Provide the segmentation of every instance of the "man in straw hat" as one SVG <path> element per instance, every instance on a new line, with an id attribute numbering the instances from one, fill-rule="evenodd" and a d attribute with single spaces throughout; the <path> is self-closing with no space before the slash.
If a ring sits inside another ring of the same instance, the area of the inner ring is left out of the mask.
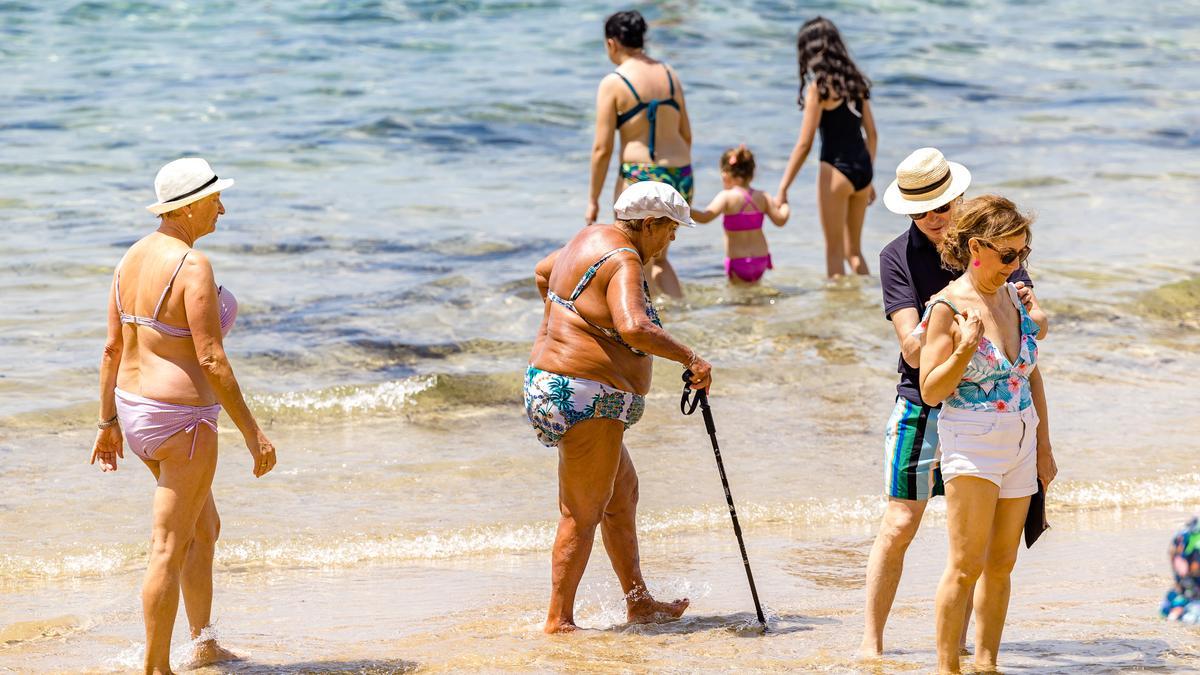
<path id="1" fill-rule="evenodd" d="M 937 248 L 954 218 L 972 177 L 966 166 L 948 161 L 938 149 L 921 147 L 898 164 L 895 179 L 883 195 L 887 209 L 910 218 L 910 228 L 887 245 L 879 256 L 885 315 L 892 323 L 901 351 L 896 401 L 885 435 L 885 490 L 888 501 L 882 524 L 868 559 L 864 633 L 859 656 L 873 658 L 883 653 L 883 631 L 901 578 L 905 553 L 919 527 L 929 497 L 945 494 L 936 459 L 938 407 L 928 406 L 921 398 L 919 383 L 920 338 L 912 336 L 929 299 L 956 278 L 959 273 L 943 268 Z M 1008 280 L 1017 284 L 1022 301 L 1045 335 L 1047 321 L 1032 292 L 1032 282 L 1024 267 L 1019 267 Z M 1039 427 L 1039 445 L 1049 446 L 1045 423 Z M 1045 399 L 1041 386 L 1033 389 L 1033 397 Z"/>

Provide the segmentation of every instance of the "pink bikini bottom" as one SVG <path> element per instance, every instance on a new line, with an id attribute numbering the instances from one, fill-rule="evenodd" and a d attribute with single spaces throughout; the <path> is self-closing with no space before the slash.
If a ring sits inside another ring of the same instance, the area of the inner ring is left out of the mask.
<path id="1" fill-rule="evenodd" d="M 162 460 L 154 454 L 166 440 L 180 432 L 195 433 L 200 424 L 207 425 L 215 433 L 217 429 L 216 422 L 221 409 L 219 404 L 208 406 L 193 406 L 163 402 L 132 394 L 116 387 L 115 394 L 118 417 L 130 449 L 144 460 Z M 193 436 L 189 459 L 193 457 L 197 432 Z"/>
<path id="2" fill-rule="evenodd" d="M 731 278 L 736 277 L 745 282 L 753 283 L 759 281 L 767 269 L 773 269 L 771 255 L 756 257 L 732 258 L 725 258 L 725 269 L 727 277 Z"/>

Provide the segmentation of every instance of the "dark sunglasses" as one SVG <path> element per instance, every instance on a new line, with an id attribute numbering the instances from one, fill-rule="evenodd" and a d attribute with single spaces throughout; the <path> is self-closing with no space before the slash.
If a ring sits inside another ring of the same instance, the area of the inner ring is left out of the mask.
<path id="1" fill-rule="evenodd" d="M 925 218 L 930 213 L 944 214 L 955 204 L 961 202 L 962 197 L 960 196 L 950 202 L 930 211 L 913 214 L 911 216 L 912 220 L 916 221 Z"/>
<path id="2" fill-rule="evenodd" d="M 991 243 L 983 239 L 977 239 L 981 244 L 998 253 L 1002 264 L 1008 265 L 1019 258 L 1020 262 L 1023 263 L 1027 260 L 1031 252 L 1031 248 L 1027 245 L 1019 251 L 1011 249 L 1000 250 Z"/>

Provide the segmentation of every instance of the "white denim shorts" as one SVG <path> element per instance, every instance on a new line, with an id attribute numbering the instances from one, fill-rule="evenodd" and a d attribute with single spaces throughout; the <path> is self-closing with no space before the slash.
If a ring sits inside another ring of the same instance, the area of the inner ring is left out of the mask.
<path id="1" fill-rule="evenodd" d="M 959 476 L 974 476 L 991 481 L 1000 488 L 999 498 L 1019 498 L 1037 493 L 1036 433 L 1039 420 L 1035 410 L 1032 406 L 1018 412 L 982 412 L 944 406 L 938 418 L 938 431 L 941 474 L 946 483 Z"/>

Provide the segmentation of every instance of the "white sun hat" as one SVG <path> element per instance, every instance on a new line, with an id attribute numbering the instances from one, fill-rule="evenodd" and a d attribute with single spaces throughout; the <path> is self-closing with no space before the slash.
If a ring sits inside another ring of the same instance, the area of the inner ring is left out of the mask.
<path id="1" fill-rule="evenodd" d="M 668 184 L 651 181 L 642 181 L 626 187 L 614 204 L 615 216 L 621 220 L 640 220 L 647 217 L 667 217 L 681 225 L 692 227 L 697 226 L 690 216 L 690 207 L 682 195 Z"/>
<path id="2" fill-rule="evenodd" d="M 971 181 L 971 175 L 968 169 L 961 164 L 947 161 L 940 150 L 926 147 L 914 151 L 897 166 L 896 179 L 889 186 L 884 195 L 884 204 L 891 211 L 898 214 L 909 215 L 933 210 L 950 202 L 964 193 Z"/>
<path id="3" fill-rule="evenodd" d="M 155 191 L 159 201 L 146 207 L 152 213 L 159 215 L 192 203 L 214 193 L 222 191 L 234 185 L 234 179 L 219 179 L 205 159 L 192 157 L 177 159 L 163 166 L 156 176 L 154 183 Z"/>

